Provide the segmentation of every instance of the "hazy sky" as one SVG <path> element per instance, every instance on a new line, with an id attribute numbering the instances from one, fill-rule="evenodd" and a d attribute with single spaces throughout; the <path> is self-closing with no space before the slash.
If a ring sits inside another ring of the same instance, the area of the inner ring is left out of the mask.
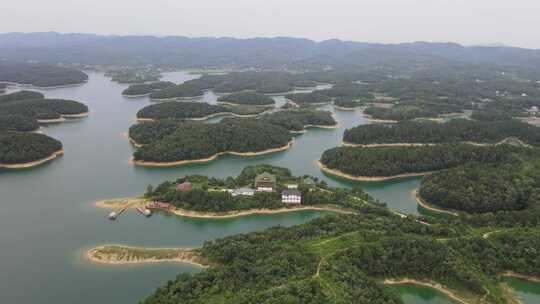
<path id="1" fill-rule="evenodd" d="M 467 44 L 485 44 L 498 42 L 523 47 L 540 48 L 540 0 L 143 0 L 2 0 L 0 11 L 0 32 L 21 32 L 44 31 L 98 33 L 103 34 L 136 34 L 200 36 L 260 37 L 283 36 L 305 37 L 316 40 L 335 38 L 348 40 L 376 42 L 435 41 L 452 41 Z"/>

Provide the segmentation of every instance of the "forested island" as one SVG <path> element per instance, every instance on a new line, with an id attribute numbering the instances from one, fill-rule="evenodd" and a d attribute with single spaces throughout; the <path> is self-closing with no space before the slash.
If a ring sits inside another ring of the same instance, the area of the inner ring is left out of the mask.
<path id="1" fill-rule="evenodd" d="M 23 63 L 18 62 L 0 61 L 0 81 L 7 82 L 11 82 L 21 84 L 29 84 L 38 87 L 50 87 L 70 85 L 81 84 L 88 80 L 88 76 L 84 73 L 78 70 L 74 69 L 45 64 Z"/>
<path id="2" fill-rule="evenodd" d="M 57 140 L 45 135 L 36 133 L 25 133 L 0 131 L 0 168 L 13 168 L 13 169 L 29 167 L 37 165 L 54 158 L 63 153 L 62 148 L 62 144 Z"/>
<path id="3" fill-rule="evenodd" d="M 158 70 L 150 68 L 125 67 L 118 69 L 105 69 L 105 75 L 111 77 L 111 80 L 123 84 L 142 84 L 150 82 L 157 82 L 161 77 L 161 72 Z"/>
<path id="4" fill-rule="evenodd" d="M 511 272 L 519 275 L 540 276 L 540 270 L 534 250 L 540 247 L 540 232 L 536 227 L 507 229 L 496 225 L 489 227 L 469 224 L 465 221 L 449 221 L 435 219 L 425 222 L 413 216 L 404 217 L 394 214 L 361 190 L 332 188 L 318 181 L 314 192 L 302 187 L 303 178 L 292 177 L 287 170 L 268 166 L 247 167 L 237 178 L 218 179 L 199 176 L 188 176 L 147 189 L 146 195 L 148 199 L 172 205 L 172 210 L 188 208 L 202 212 L 225 212 L 242 208 L 273 208 L 271 193 L 235 198 L 222 189 L 248 185 L 260 172 L 272 172 L 279 184 L 297 183 L 307 202 L 314 204 L 329 201 L 353 213 L 321 217 L 304 224 L 291 227 L 274 227 L 263 231 L 237 235 L 206 242 L 200 249 L 159 251 L 151 249 L 124 247 L 102 246 L 88 251 L 91 259 L 108 263 L 115 263 L 114 257 L 137 256 L 137 261 L 144 262 L 145 257 L 155 261 L 176 259 L 201 265 L 209 268 L 196 274 L 182 274 L 157 290 L 141 303 L 205 303 L 217 301 L 224 303 L 262 303 L 305 303 L 402 303 L 400 297 L 388 284 L 404 281 L 426 285 L 440 290 L 456 300 L 465 303 L 484 301 L 488 303 L 513 303 L 515 297 L 501 281 L 502 276 Z M 189 181 L 191 189 L 178 188 Z"/>
<path id="5" fill-rule="evenodd" d="M 253 106 L 243 106 L 215 105 L 202 102 L 192 102 L 184 101 L 182 102 L 168 102 L 150 105 L 145 107 L 137 112 L 137 118 L 141 120 L 154 120 L 170 118 L 181 119 L 186 119 L 203 120 L 214 116 L 223 115 L 228 115 L 251 116 L 259 114 L 267 110 L 265 107 Z"/>
<path id="6" fill-rule="evenodd" d="M 282 110 L 260 116 L 259 120 L 272 124 L 284 127 L 292 132 L 304 132 L 306 128 L 312 127 L 325 128 L 336 128 L 338 125 L 331 112 L 311 109 L 291 109 L 289 110 Z"/>
<path id="7" fill-rule="evenodd" d="M 422 118 L 437 118 L 442 114 L 446 114 L 460 112 L 461 108 L 457 106 L 442 103 L 422 102 L 415 101 L 415 102 L 400 103 L 389 108 L 377 107 L 369 107 L 364 110 L 364 113 L 373 119 L 377 120 L 398 121 Z"/>
<path id="8" fill-rule="evenodd" d="M 526 148 L 521 148 L 508 145 L 486 146 L 478 146 L 466 144 L 443 144 L 439 145 L 400 147 L 338 147 L 325 151 L 321 157 L 320 162 L 324 171 L 335 175 L 358 180 L 383 180 L 398 177 L 420 175 L 473 163 L 488 164 L 517 163 L 520 155 L 524 156 L 533 153 Z"/>
<path id="9" fill-rule="evenodd" d="M 292 101 L 297 104 L 323 104 L 330 103 L 333 99 L 329 96 L 315 91 L 311 93 L 301 93 L 289 94 L 285 96 L 287 99 Z"/>
<path id="10" fill-rule="evenodd" d="M 148 95 L 154 91 L 169 88 L 175 86 L 174 82 L 164 81 L 158 81 L 154 82 L 141 84 L 133 84 L 123 91 L 121 95 L 128 97 L 135 97 L 144 96 Z"/>
<path id="11" fill-rule="evenodd" d="M 272 105 L 276 102 L 271 98 L 263 94 L 258 93 L 249 91 L 245 91 L 243 92 L 234 93 L 222 96 L 217 99 L 218 103 L 223 103 L 245 105 Z"/>
<path id="12" fill-rule="evenodd" d="M 165 128 L 159 121 L 145 124 L 143 128 L 135 126 L 130 129 L 130 138 L 146 143 L 134 153 L 134 163 L 138 165 L 159 166 L 169 166 L 197 162 L 205 162 L 213 160 L 220 154 L 227 153 L 241 155 L 255 155 L 280 151 L 287 149 L 291 145 L 292 137 L 289 131 L 283 127 L 252 119 L 228 119 L 218 123 L 212 124 L 193 122 L 178 122 L 173 128 L 168 121 Z M 157 139 L 153 139 L 157 135 Z"/>
<path id="13" fill-rule="evenodd" d="M 41 123 L 58 122 L 71 117 L 83 117 L 88 115 L 88 106 L 72 100 L 48 99 L 41 93 L 33 91 L 21 91 L 0 96 L 0 167 L 17 169 L 35 166 L 55 158 L 63 153 L 62 144 L 57 140 L 46 135 L 35 133 L 26 133 L 38 130 Z"/>
<path id="14" fill-rule="evenodd" d="M 359 126 L 345 130 L 343 139 L 345 143 L 356 145 L 412 144 L 447 143 L 472 142 L 472 143 L 493 144 L 497 143 L 509 138 L 515 138 L 529 145 L 540 146 L 540 128 L 516 120 L 494 121 L 472 121 L 464 119 L 454 119 L 446 123 L 435 123 L 426 121 L 422 122 L 416 121 L 405 121 L 394 124 L 372 124 Z"/>
<path id="15" fill-rule="evenodd" d="M 363 105 L 363 102 L 360 101 L 352 97 L 340 97 L 335 99 L 334 99 L 333 103 L 336 109 L 341 110 L 354 110 L 355 108 Z"/>

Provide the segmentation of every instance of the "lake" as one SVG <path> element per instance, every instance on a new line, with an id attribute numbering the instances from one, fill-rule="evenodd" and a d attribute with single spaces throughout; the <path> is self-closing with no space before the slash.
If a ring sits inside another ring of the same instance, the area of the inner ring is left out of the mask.
<path id="1" fill-rule="evenodd" d="M 149 183 L 154 185 L 188 174 L 199 174 L 222 177 L 238 174 L 243 167 L 253 164 L 266 163 L 290 168 L 295 175 L 309 174 L 325 179 L 329 184 L 361 188 L 400 212 L 416 214 L 420 212 L 410 193 L 420 184 L 418 178 L 376 183 L 351 182 L 323 175 L 315 163 L 324 150 L 340 145 L 344 129 L 365 123 L 360 111 L 337 111 L 335 115 L 340 124 L 339 129 L 311 129 L 306 133 L 298 136 L 292 148 L 285 152 L 248 158 L 231 156 L 224 156 L 210 163 L 172 168 L 145 168 L 132 166 L 128 161 L 134 150 L 123 135 L 135 121 L 135 115 L 138 110 L 151 103 L 147 98 L 124 98 L 120 92 L 128 86 L 112 82 L 101 73 L 89 72 L 89 81 L 85 85 L 45 90 L 41 90 L 47 97 L 79 100 L 90 107 L 90 117 L 42 127 L 43 132 L 63 142 L 65 155 L 40 167 L 19 171 L 0 170 L 0 238 L 2 245 L 0 252 L 0 303 L 82 303 L 136 303 L 158 287 L 181 272 L 196 272 L 199 268 L 180 264 L 158 264 L 121 266 L 95 265 L 84 259 L 86 250 L 96 245 L 115 243 L 137 246 L 186 247 L 200 246 L 204 241 L 233 234 L 258 230 L 277 225 L 288 226 L 303 223 L 325 213 L 301 212 L 218 220 L 182 218 L 158 213 L 147 219 L 131 209 L 114 221 L 107 220 L 107 210 L 95 208 L 92 203 L 101 199 L 141 195 Z M 402 291 L 406 303 L 446 303 L 443 295 L 433 292 L 427 297 L 424 289 L 409 287 Z M 164 80 L 181 82 L 198 77 L 184 72 L 166 73 Z M 215 102 L 216 96 L 211 92 L 206 92 L 203 98 L 206 102 Z M 276 96 L 278 103 L 284 102 L 284 97 Z"/>

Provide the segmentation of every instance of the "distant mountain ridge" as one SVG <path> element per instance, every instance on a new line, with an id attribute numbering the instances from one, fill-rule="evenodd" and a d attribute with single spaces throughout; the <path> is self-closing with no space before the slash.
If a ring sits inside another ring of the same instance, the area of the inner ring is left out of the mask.
<path id="1" fill-rule="evenodd" d="M 284 37 L 239 39 L 235 38 L 191 38 L 179 36 L 107 36 L 92 34 L 63 34 L 51 32 L 41 33 L 10 33 L 0 34 L 0 58 L 16 61 L 36 60 L 40 62 L 59 63 L 138 65 L 146 64 L 181 67 L 203 67 L 232 65 L 242 67 L 275 68 L 304 65 L 315 66 L 333 65 L 343 66 L 389 63 L 401 63 L 430 60 L 441 61 L 453 61 L 467 63 L 495 63 L 500 65 L 533 68 L 540 67 L 540 50 L 536 50 L 502 46 L 465 46 L 455 43 L 438 43 L 418 42 L 394 44 L 385 44 L 344 41 L 335 39 L 317 42 L 308 39 Z"/>

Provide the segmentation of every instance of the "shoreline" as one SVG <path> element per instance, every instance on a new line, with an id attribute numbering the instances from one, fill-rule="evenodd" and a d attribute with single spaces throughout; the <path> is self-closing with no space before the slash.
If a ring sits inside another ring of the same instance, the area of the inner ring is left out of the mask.
<path id="1" fill-rule="evenodd" d="M 53 152 L 53 153 L 47 157 L 30 162 L 24 163 L 10 164 L 0 163 L 0 168 L 13 169 L 24 169 L 38 166 L 44 163 L 51 161 L 64 154 L 64 150 L 63 149 Z"/>
<path id="2" fill-rule="evenodd" d="M 142 144 L 140 144 L 135 141 L 135 140 L 130 137 L 128 132 L 124 132 L 123 134 L 122 132 L 122 136 L 128 140 L 135 148 L 140 148 L 144 145 Z"/>
<path id="3" fill-rule="evenodd" d="M 147 94 L 132 95 L 122 94 L 122 96 L 128 98 L 132 98 L 145 97 L 150 95 L 152 93 L 145 93 Z"/>
<path id="4" fill-rule="evenodd" d="M 150 101 L 154 101 L 158 102 L 163 101 L 173 101 L 178 100 L 176 101 L 187 100 L 191 100 L 198 99 L 204 97 L 204 93 L 203 95 L 188 97 L 178 97 L 170 98 L 158 99 L 150 98 Z"/>
<path id="5" fill-rule="evenodd" d="M 502 274 L 503 276 L 516 278 L 536 283 L 540 283 L 540 277 L 533 276 L 516 273 L 512 271 L 508 271 Z"/>
<path id="6" fill-rule="evenodd" d="M 112 244 L 108 245 L 103 245 L 89 249 L 86 253 L 87 259 L 95 263 L 114 265 L 139 264 L 152 263 L 175 262 L 190 264 L 202 268 L 207 268 L 210 266 L 203 263 L 199 255 L 193 249 L 183 248 L 156 248 L 136 247 Z M 136 256 L 130 256 L 123 258 L 119 258 L 117 254 L 103 252 L 103 251 L 112 248 L 124 251 L 120 253 L 129 254 L 130 252 L 137 251 L 149 254 L 165 250 L 172 251 L 168 254 L 176 255 L 175 257 L 159 258 L 155 256 L 152 257 L 140 258 Z"/>
<path id="7" fill-rule="evenodd" d="M 433 171 L 426 172 L 410 173 L 401 174 L 390 176 L 357 176 L 345 173 L 341 171 L 334 169 L 330 169 L 319 160 L 318 159 L 317 163 L 319 167 L 323 172 L 336 176 L 352 180 L 359 181 L 370 181 L 374 182 L 381 181 L 411 177 L 415 177 L 427 175 L 433 173 Z"/>
<path id="8" fill-rule="evenodd" d="M 244 106 L 261 107 L 272 107 L 272 109 L 275 108 L 275 102 L 270 104 L 255 105 L 243 104 L 239 103 L 235 103 L 220 101 L 216 101 L 217 104 L 220 104 L 227 105 L 236 107 L 240 106 L 240 107 Z"/>
<path id="9" fill-rule="evenodd" d="M 238 210 L 222 212 L 205 212 L 188 210 L 174 207 L 170 209 L 158 209 L 182 217 L 205 219 L 227 219 L 255 215 L 268 215 L 304 211 L 324 211 L 342 214 L 353 214 L 353 212 L 335 205 L 327 204 L 329 205 L 318 205 L 308 206 L 292 207 L 288 208 L 284 207 L 275 209 L 259 208 L 243 210 Z M 94 203 L 94 206 L 98 208 L 109 209 L 120 209 L 124 208 L 128 209 L 137 207 L 142 205 L 151 204 L 150 200 L 143 198 L 120 198 L 116 199 L 101 200 Z"/>
<path id="10" fill-rule="evenodd" d="M 242 152 L 226 151 L 218 153 L 207 158 L 202 159 L 188 160 L 183 160 L 168 162 L 142 161 L 136 160 L 131 156 L 130 162 L 135 165 L 149 167 L 168 167 L 179 166 L 187 164 L 200 163 L 205 163 L 210 162 L 218 158 L 219 156 L 227 154 L 238 156 L 256 156 L 273 153 L 279 152 L 287 150 L 291 147 L 294 142 L 294 139 L 289 142 L 285 146 L 276 148 L 269 149 L 257 152 Z"/>
<path id="11" fill-rule="evenodd" d="M 63 88 L 76 86 L 80 86 L 85 84 L 89 81 L 87 80 L 84 81 L 79 83 L 76 83 L 70 84 L 51 86 L 38 86 L 31 84 L 27 84 L 14 82 L 8 81 L 0 81 L 0 82 L 5 83 L 9 84 L 7 85 L 12 85 L 19 86 L 28 87 L 36 89 L 48 89 Z"/>
<path id="12" fill-rule="evenodd" d="M 36 119 L 37 122 L 42 124 L 53 123 L 58 123 L 65 122 L 67 118 L 68 119 L 71 119 L 84 118 L 89 116 L 89 111 L 85 112 L 77 114 L 61 114 L 59 118 L 51 119 Z"/>
<path id="13" fill-rule="evenodd" d="M 303 129 L 299 131 L 291 130 L 288 132 L 295 134 L 303 134 L 309 131 L 308 130 L 308 129 L 313 128 L 332 129 L 340 128 L 339 127 L 339 123 L 334 124 L 336 125 L 312 125 L 310 124 L 306 125 L 305 124 Z"/>
<path id="14" fill-rule="evenodd" d="M 349 107 L 342 107 L 334 105 L 334 108 L 338 110 L 347 111 L 355 111 L 357 107 L 347 108 Z"/>
<path id="15" fill-rule="evenodd" d="M 263 112 L 256 114 L 236 114 L 232 112 L 221 112 L 207 115 L 202 117 L 188 118 L 176 118 L 172 117 L 170 118 L 177 119 L 182 119 L 196 121 L 204 121 L 213 118 L 221 116 L 231 116 L 243 118 L 249 118 L 256 117 L 263 114 L 268 111 L 263 111 Z M 136 117 L 136 121 L 139 122 L 150 122 L 155 121 L 161 119 L 169 119 L 167 118 L 161 118 L 157 119 L 151 118 L 147 118 L 141 117 L 143 118 Z"/>
<path id="16" fill-rule="evenodd" d="M 417 204 L 426 209 L 434 212 L 448 214 L 454 216 L 458 216 L 461 214 L 457 211 L 448 210 L 444 209 L 439 209 L 442 207 L 436 207 L 433 205 L 427 202 L 420 197 L 418 189 L 416 189 L 411 192 L 411 194 L 415 199 L 417 203 Z"/>
<path id="17" fill-rule="evenodd" d="M 405 278 L 403 279 L 385 279 L 382 283 L 386 285 L 398 285 L 411 284 L 419 286 L 427 287 L 432 288 L 444 294 L 453 300 L 459 303 L 464 304 L 470 304 L 470 303 L 458 297 L 455 293 L 450 290 L 445 288 L 442 284 L 437 283 L 425 282 L 412 279 Z"/>

